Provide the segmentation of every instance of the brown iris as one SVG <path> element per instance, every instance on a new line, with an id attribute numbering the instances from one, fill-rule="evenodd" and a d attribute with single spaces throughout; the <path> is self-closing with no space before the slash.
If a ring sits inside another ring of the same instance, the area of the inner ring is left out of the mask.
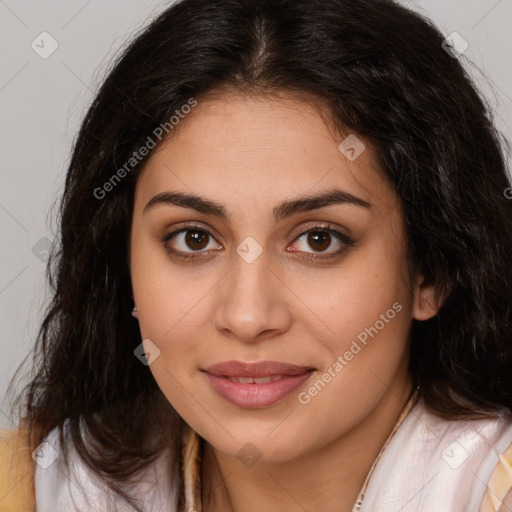
<path id="1" fill-rule="evenodd" d="M 209 235 L 203 231 L 197 230 L 196 231 L 188 230 L 185 236 L 185 241 L 190 248 L 199 250 L 204 248 L 207 244 Z"/>
<path id="2" fill-rule="evenodd" d="M 314 249 L 315 247 L 319 250 L 324 250 L 328 248 L 330 244 L 330 234 L 324 231 L 313 231 L 308 234 L 308 244 L 309 242 Z"/>

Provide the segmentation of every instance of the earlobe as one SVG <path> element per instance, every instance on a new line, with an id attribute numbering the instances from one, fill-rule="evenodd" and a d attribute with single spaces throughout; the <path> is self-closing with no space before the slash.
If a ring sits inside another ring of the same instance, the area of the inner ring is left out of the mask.
<path id="1" fill-rule="evenodd" d="M 424 275 L 419 275 L 417 283 L 415 284 L 414 293 L 413 318 L 420 321 L 425 321 L 435 316 L 441 307 L 443 301 L 436 301 L 435 288 L 433 284 L 426 282 Z"/>
<path id="2" fill-rule="evenodd" d="M 135 305 L 135 303 L 131 312 L 131 314 L 134 318 L 138 319 L 138 314 L 137 309 Z M 131 298 L 134 303 L 134 295 L 132 290 L 131 294 Z"/>

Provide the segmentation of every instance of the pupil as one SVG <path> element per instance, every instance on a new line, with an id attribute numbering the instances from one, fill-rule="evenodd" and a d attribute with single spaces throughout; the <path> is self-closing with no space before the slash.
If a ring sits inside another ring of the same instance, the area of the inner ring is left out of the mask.
<path id="1" fill-rule="evenodd" d="M 330 243 L 328 242 L 330 236 L 328 233 L 324 232 L 311 232 L 308 238 L 308 242 L 313 242 L 313 244 L 317 246 L 318 249 L 323 250 L 327 249 L 328 248 Z M 327 240 L 327 243 L 324 242 Z"/>

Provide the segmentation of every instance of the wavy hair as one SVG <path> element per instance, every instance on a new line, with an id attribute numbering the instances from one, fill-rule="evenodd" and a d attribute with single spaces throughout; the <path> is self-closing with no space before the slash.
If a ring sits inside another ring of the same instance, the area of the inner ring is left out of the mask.
<path id="1" fill-rule="evenodd" d="M 512 201 L 504 196 L 508 187 L 506 142 L 494 127 L 490 108 L 459 60 L 443 49 L 443 36 L 431 21 L 391 0 L 182 0 L 169 7 L 135 37 L 112 65 L 84 119 L 73 148 L 59 211 L 60 239 L 51 252 L 46 272 L 52 295 L 35 343 L 31 380 L 18 397 L 21 421 L 31 429 L 34 448 L 57 426 L 63 443 L 63 422 L 68 421 L 70 439 L 83 461 L 129 502 L 131 498 L 122 485 L 170 446 L 178 457 L 183 421 L 165 398 L 148 369 L 133 355 L 142 338 L 137 322 L 130 315 L 132 304 L 129 265 L 129 239 L 135 187 L 142 161 L 101 199 L 94 193 L 146 143 L 148 136 L 193 97 L 198 100 L 219 91 L 273 96 L 281 92 L 317 98 L 326 104 L 336 126 L 365 137 L 377 150 L 381 171 L 390 179 L 402 203 L 407 227 L 409 269 L 422 272 L 444 302 L 437 316 L 425 322 L 412 321 L 411 373 L 431 411 L 446 419 L 473 418 L 497 414 L 504 407 L 512 408 Z"/>

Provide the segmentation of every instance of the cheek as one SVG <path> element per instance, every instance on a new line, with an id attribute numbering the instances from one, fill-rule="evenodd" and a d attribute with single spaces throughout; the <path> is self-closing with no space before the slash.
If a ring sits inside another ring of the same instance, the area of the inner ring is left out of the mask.
<path id="1" fill-rule="evenodd" d="M 341 428 L 339 422 L 343 423 L 347 411 L 360 411 L 362 407 L 371 408 L 389 387 L 397 370 L 407 356 L 412 305 L 410 301 L 407 284 L 404 280 L 404 261 L 399 254 L 394 253 L 383 243 L 377 250 L 374 243 L 371 250 L 362 250 L 336 274 L 336 278 L 330 279 L 324 290 L 324 300 L 317 299 L 316 310 L 330 330 L 330 336 L 322 338 L 328 353 L 318 377 L 329 381 L 324 388 L 321 382 L 306 390 L 303 401 L 308 403 L 315 415 L 321 415 L 327 407 L 341 420 L 333 422 L 332 428 Z"/>
<path id="2" fill-rule="evenodd" d="M 201 280 L 200 286 L 186 271 L 180 270 L 178 266 L 170 264 L 157 248 L 140 243 L 132 255 L 132 284 L 139 314 L 138 322 L 142 340 L 150 340 L 154 351 L 158 354 L 149 367 L 158 385 L 170 403 L 180 412 L 186 414 L 186 410 L 179 410 L 180 401 L 184 400 L 190 385 L 190 378 L 196 368 L 200 344 L 205 342 L 205 333 L 204 320 L 210 318 L 205 311 L 205 293 L 214 283 L 209 286 Z M 194 401 L 189 398 L 183 404 L 187 405 Z"/>
<path id="3" fill-rule="evenodd" d="M 193 293 L 183 294 L 166 294 L 161 296 L 161 300 L 157 300 L 159 293 L 155 294 L 155 300 L 153 305 L 148 305 L 140 312 L 139 321 L 142 337 L 150 339 L 159 349 L 159 358 L 152 364 L 150 368 L 156 378 L 163 379 L 164 383 L 159 385 L 172 393 L 179 392 L 180 385 L 184 385 L 195 376 L 201 352 L 208 343 L 208 326 L 206 321 L 210 317 L 204 309 L 206 303 L 200 299 L 204 294 L 204 292 L 197 296 Z"/>
<path id="4" fill-rule="evenodd" d="M 374 327 L 376 323 L 380 333 L 390 333 L 394 336 L 407 329 L 409 321 L 407 314 L 411 307 L 407 283 L 404 279 L 404 271 L 405 263 L 399 251 L 393 252 L 386 244 L 384 239 L 379 242 L 375 241 L 358 251 L 324 281 L 322 286 L 310 290 L 308 303 L 334 334 L 332 348 L 340 351 L 361 334 L 360 338 L 364 340 L 365 330 Z"/>
<path id="5" fill-rule="evenodd" d="M 144 237 L 140 237 L 134 247 L 131 266 L 131 280 L 139 314 L 139 324 L 142 336 L 154 340 L 158 344 L 162 344 L 162 350 L 168 346 L 173 346 L 176 338 L 176 333 L 185 330 L 189 333 L 200 330 L 200 318 L 204 315 L 206 302 L 205 297 L 206 291 L 215 285 L 215 277 L 212 272 L 206 269 L 202 272 L 185 265 L 178 265 L 170 259 L 165 250 L 158 242 Z"/>
<path id="6" fill-rule="evenodd" d="M 402 374 L 407 366 L 410 318 L 408 306 L 405 301 L 406 295 L 396 291 L 373 296 L 369 301 L 354 301 L 347 307 L 340 306 L 331 316 L 331 326 L 336 335 L 329 338 L 325 343 L 328 352 L 323 359 L 324 364 L 319 370 L 316 377 L 298 398 L 305 417 L 318 419 L 323 418 L 327 426 L 323 433 L 326 438 L 335 437 L 339 432 L 349 430 L 354 422 L 370 413 L 385 393 L 393 388 L 397 374 Z M 312 439 L 312 443 L 318 442 Z"/>

